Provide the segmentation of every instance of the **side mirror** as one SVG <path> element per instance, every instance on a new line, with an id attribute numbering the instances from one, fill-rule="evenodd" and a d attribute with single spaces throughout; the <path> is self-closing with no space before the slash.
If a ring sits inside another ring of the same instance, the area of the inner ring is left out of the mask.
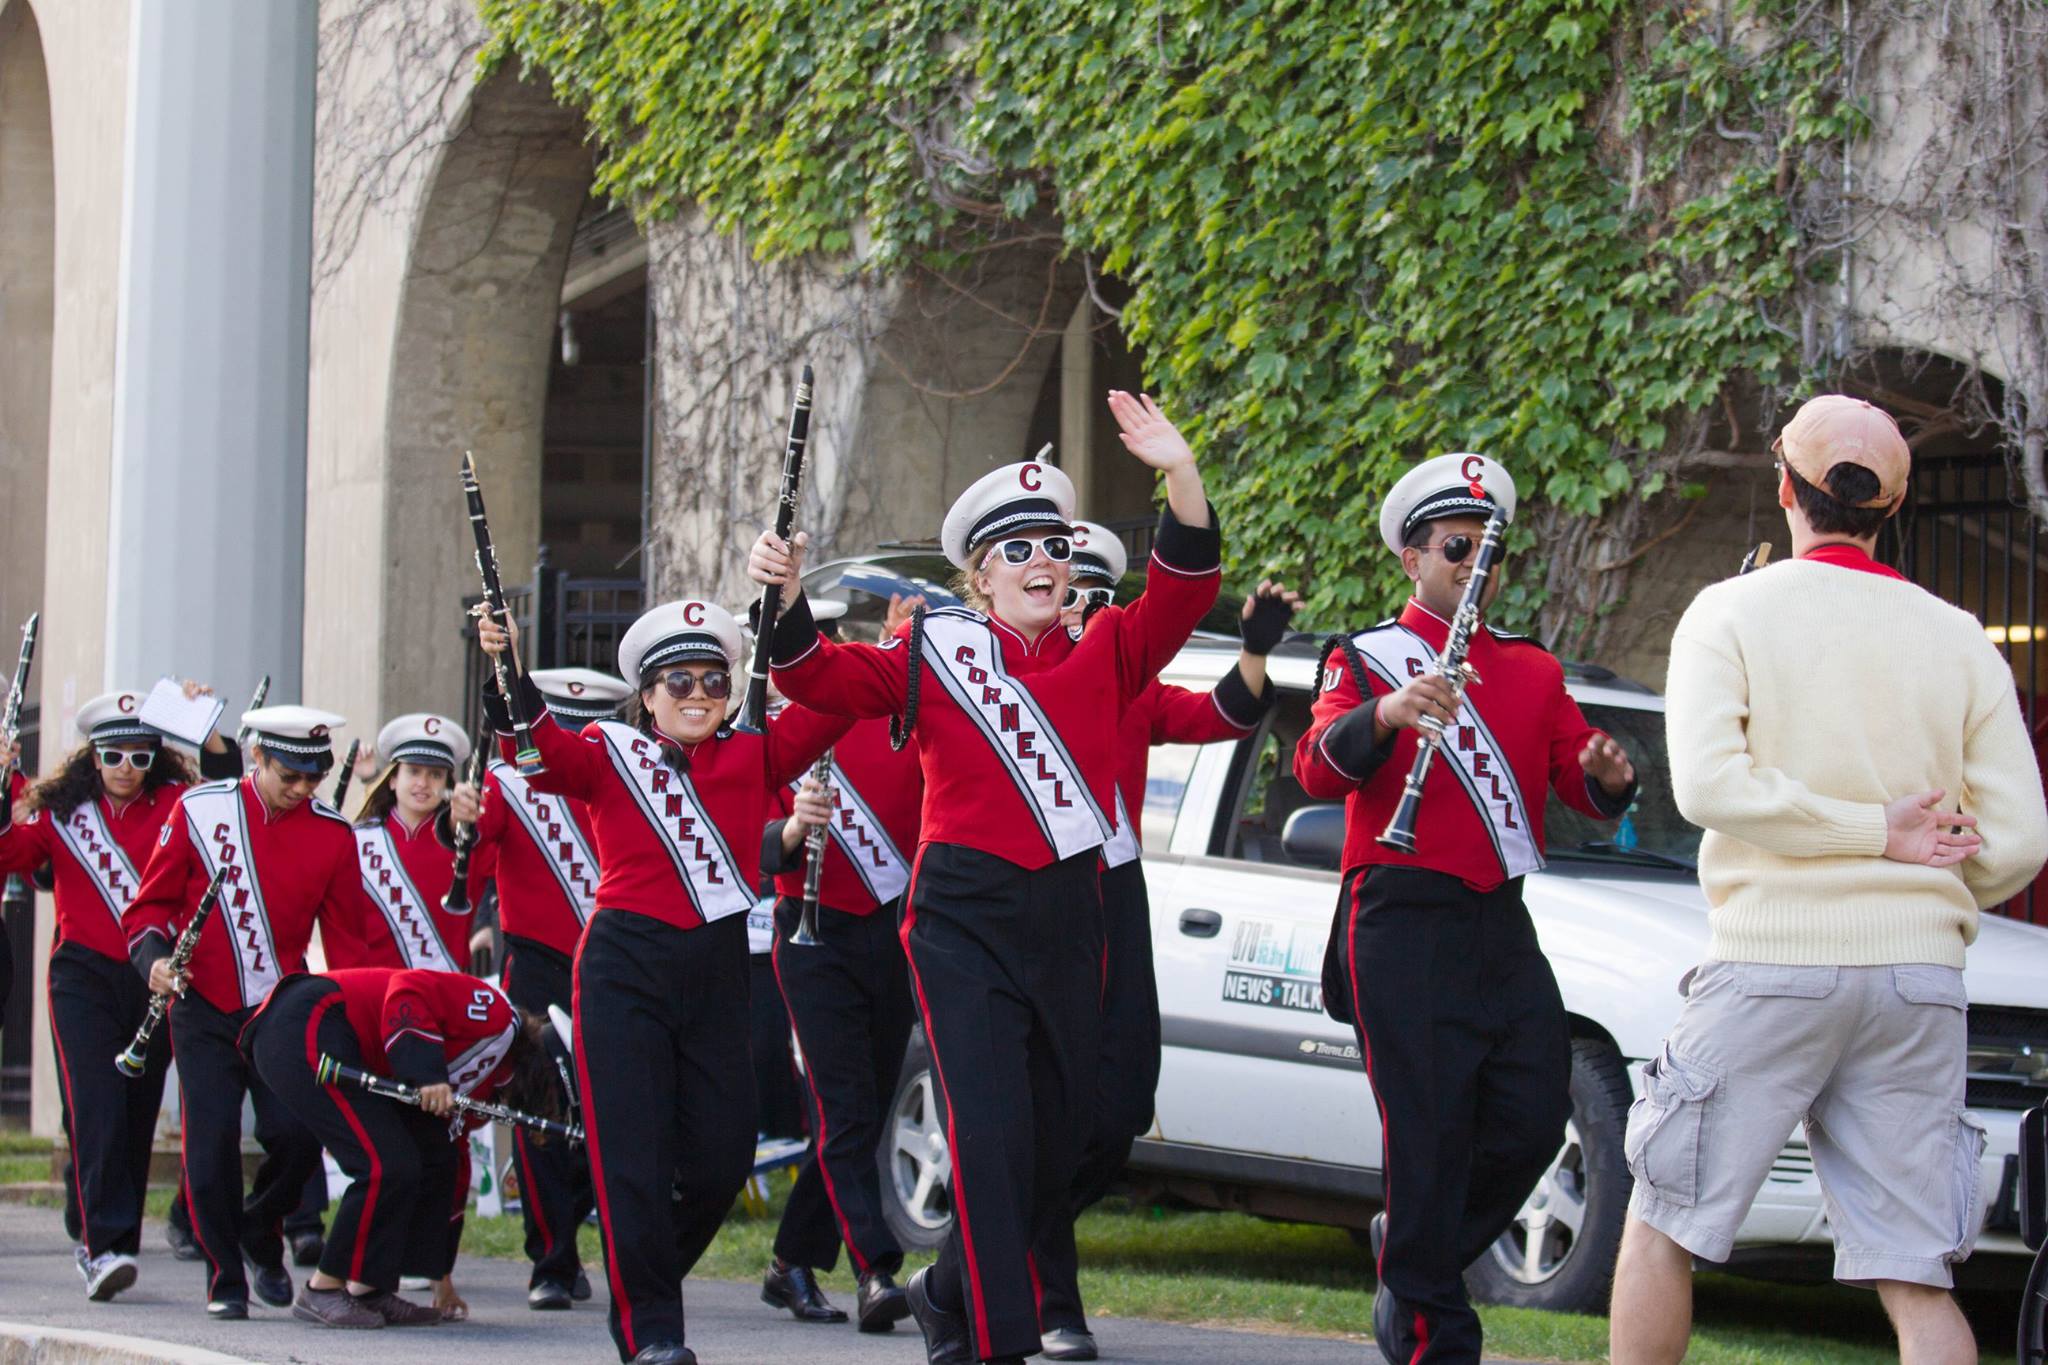
<path id="1" fill-rule="evenodd" d="M 1282 833 L 1282 849 L 1290 862 L 1302 866 L 1334 871 L 1340 869 L 1344 839 L 1345 813 L 1342 804 L 1312 804 L 1300 807 L 1287 817 Z"/>

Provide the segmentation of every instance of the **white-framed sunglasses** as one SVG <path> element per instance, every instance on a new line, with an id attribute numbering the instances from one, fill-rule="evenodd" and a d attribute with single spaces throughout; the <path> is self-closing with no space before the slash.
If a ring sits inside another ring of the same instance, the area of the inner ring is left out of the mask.
<path id="1" fill-rule="evenodd" d="M 1067 589 L 1061 610 L 1071 610 L 1081 606 L 1104 607 L 1114 604 L 1114 589 L 1105 586 L 1081 587 L 1070 585 Z"/>
<path id="2" fill-rule="evenodd" d="M 96 749 L 100 766 L 107 769 L 117 769 L 125 765 L 133 767 L 136 771 L 145 772 L 153 765 L 157 750 L 153 749 L 126 749 L 115 747 L 103 746 Z"/>
<path id="3" fill-rule="evenodd" d="M 1050 535 L 1039 539 L 1017 538 L 1005 539 L 992 546 L 990 550 L 999 552 L 1004 560 L 1011 565 L 1021 565 L 1029 562 L 1035 552 L 1042 550 L 1048 560 L 1054 562 L 1068 562 L 1072 556 L 1072 543 L 1069 537 L 1062 535 Z"/>

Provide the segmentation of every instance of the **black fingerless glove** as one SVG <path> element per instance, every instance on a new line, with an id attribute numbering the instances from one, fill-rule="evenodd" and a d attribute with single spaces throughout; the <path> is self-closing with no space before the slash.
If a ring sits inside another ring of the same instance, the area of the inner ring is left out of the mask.
<path id="1" fill-rule="evenodd" d="M 1281 596 L 1260 596 L 1255 598 L 1251 616 L 1241 622 L 1242 645 L 1245 652 L 1255 656 L 1266 656 L 1281 642 L 1290 628 L 1294 607 Z"/>

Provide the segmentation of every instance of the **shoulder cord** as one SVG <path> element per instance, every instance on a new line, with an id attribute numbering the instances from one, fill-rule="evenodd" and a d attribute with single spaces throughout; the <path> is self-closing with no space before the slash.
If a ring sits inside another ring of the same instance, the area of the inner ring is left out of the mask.
<path id="1" fill-rule="evenodd" d="M 909 655 L 904 709 L 900 716 L 890 717 L 890 742 L 892 751 L 902 751 L 914 731 L 918 712 L 921 677 L 922 646 L 927 612 L 925 607 L 919 606 L 912 612 L 910 637 L 908 641 Z"/>

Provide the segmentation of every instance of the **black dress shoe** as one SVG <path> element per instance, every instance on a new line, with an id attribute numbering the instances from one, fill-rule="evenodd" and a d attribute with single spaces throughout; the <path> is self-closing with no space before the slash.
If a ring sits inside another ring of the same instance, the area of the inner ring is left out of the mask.
<path id="1" fill-rule="evenodd" d="M 570 1287 L 570 1295 L 575 1302 L 584 1302 L 590 1300 L 592 1296 L 592 1286 L 587 1274 L 579 1268 Z"/>
<path id="2" fill-rule="evenodd" d="M 651 1344 L 643 1348 L 632 1358 L 630 1365 L 696 1365 L 697 1359 L 692 1351 L 681 1343 L 664 1342 Z"/>
<path id="3" fill-rule="evenodd" d="M 180 1261 L 193 1262 L 203 1259 L 203 1253 L 189 1229 L 172 1220 L 165 1226 L 165 1240 L 175 1258 Z"/>
<path id="4" fill-rule="evenodd" d="M 555 1281 L 541 1281 L 530 1288 L 527 1300 L 530 1309 L 536 1311 L 566 1311 L 572 1307 L 572 1295 L 570 1289 Z"/>
<path id="5" fill-rule="evenodd" d="M 295 1233 L 289 1236 L 293 1263 L 300 1268 L 316 1268 L 324 1252 L 324 1237 L 321 1231 L 310 1231 Z"/>
<path id="6" fill-rule="evenodd" d="M 292 1306 L 295 1298 L 294 1285 L 289 1274 L 281 1264 L 274 1267 L 254 1267 L 254 1272 L 250 1278 L 251 1288 L 258 1299 L 271 1307 L 288 1308 Z"/>
<path id="7" fill-rule="evenodd" d="M 865 1333 L 890 1332 L 896 1323 L 909 1315 L 910 1308 L 906 1292 L 895 1283 L 887 1272 L 876 1271 L 860 1278 L 856 1306 L 858 1330 Z"/>
<path id="8" fill-rule="evenodd" d="M 226 1298 L 207 1302 L 206 1313 L 209 1318 L 216 1321 L 238 1321 L 247 1319 L 248 1311 L 246 1299 L 240 1298 Z"/>
<path id="9" fill-rule="evenodd" d="M 761 1298 L 769 1306 L 787 1309 L 799 1321 L 831 1324 L 846 1323 L 848 1314 L 831 1305 L 818 1285 L 813 1271 L 809 1267 L 772 1264 L 764 1276 Z"/>
<path id="10" fill-rule="evenodd" d="M 1094 1361 L 1098 1359 L 1098 1349 L 1093 1335 L 1084 1328 L 1057 1327 L 1043 1333 L 1041 1337 L 1041 1352 L 1046 1360 L 1074 1361 Z"/>
<path id="11" fill-rule="evenodd" d="M 978 1359 L 973 1346 L 965 1313 L 951 1313 L 938 1308 L 928 1297 L 929 1266 L 912 1275 L 905 1288 L 908 1306 L 923 1335 L 929 1365 L 978 1365 Z"/>

